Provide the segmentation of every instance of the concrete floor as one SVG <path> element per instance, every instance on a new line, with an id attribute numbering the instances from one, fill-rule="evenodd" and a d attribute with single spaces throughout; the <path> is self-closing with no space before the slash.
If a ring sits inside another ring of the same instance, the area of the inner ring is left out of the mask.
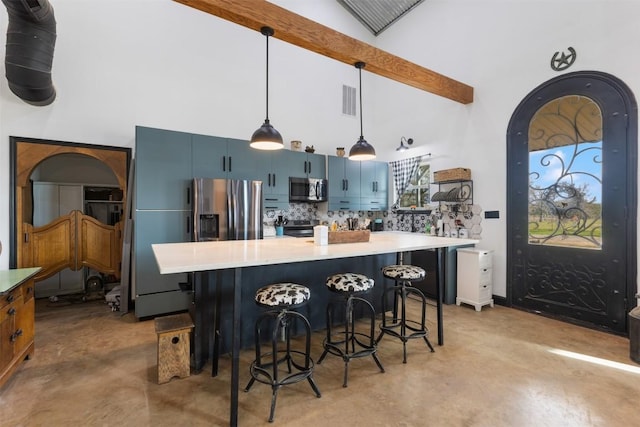
<path id="1" fill-rule="evenodd" d="M 279 394 L 275 425 L 284 426 L 621 426 L 635 425 L 640 418 L 640 366 L 629 359 L 629 339 L 579 327 L 504 307 L 485 308 L 479 314 L 469 307 L 445 306 L 445 345 L 430 353 L 422 340 L 409 342 L 408 364 L 402 364 L 402 347 L 399 341 L 387 336 L 380 342 L 379 356 L 387 371 L 381 374 L 371 358 L 351 362 L 348 388 L 342 388 L 343 363 L 331 355 L 316 369 L 315 378 L 323 396 L 317 399 L 306 382 L 283 388 Z M 160 385 L 156 384 L 156 338 L 153 321 L 137 321 L 132 314 L 113 313 L 102 301 L 72 304 L 38 299 L 36 307 L 36 333 L 35 354 L 0 391 L 0 426 L 228 426 L 229 381 L 230 367 L 228 356 L 222 357 L 219 378 L 210 378 L 209 363 L 202 373 Z M 257 383 L 249 393 L 240 392 L 239 425 L 244 426 L 267 425 L 270 400 L 270 387 Z M 552 353 L 555 349 L 571 352 L 621 364 L 617 367 L 609 367 Z M 243 351 L 240 384 L 246 384 L 252 351 Z M 323 333 L 318 331 L 313 338 L 315 360 L 319 357 Z M 435 310 L 428 312 L 432 331 Z"/>

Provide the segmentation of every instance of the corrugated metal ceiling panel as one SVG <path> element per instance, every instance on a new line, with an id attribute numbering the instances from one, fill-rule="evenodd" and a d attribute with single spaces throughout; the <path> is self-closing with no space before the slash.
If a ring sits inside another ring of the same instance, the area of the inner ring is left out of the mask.
<path id="1" fill-rule="evenodd" d="M 348 10 L 366 27 L 376 36 L 416 6 L 425 0 L 336 0 Z"/>

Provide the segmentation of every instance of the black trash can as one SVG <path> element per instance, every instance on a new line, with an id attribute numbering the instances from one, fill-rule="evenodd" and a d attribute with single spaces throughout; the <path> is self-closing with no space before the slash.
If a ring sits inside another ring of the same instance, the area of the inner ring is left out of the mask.
<path id="1" fill-rule="evenodd" d="M 630 358 L 636 362 L 640 364 L 640 305 L 629 312 L 628 316 L 629 324 L 630 353 Z M 640 295 L 636 295 L 636 299 L 640 297 Z"/>

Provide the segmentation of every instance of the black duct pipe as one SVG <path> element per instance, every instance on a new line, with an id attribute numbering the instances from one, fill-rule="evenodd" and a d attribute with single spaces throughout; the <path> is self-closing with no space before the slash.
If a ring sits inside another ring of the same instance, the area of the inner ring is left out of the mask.
<path id="1" fill-rule="evenodd" d="M 52 81 L 51 74 L 52 64 L 56 38 L 56 23 L 53 8 L 48 0 L 2 0 L 8 12 L 9 17 L 7 35 L 5 63 L 6 75 L 10 90 L 21 99 L 30 104 L 38 106 L 45 106 L 50 104 L 55 100 L 56 94 Z"/>

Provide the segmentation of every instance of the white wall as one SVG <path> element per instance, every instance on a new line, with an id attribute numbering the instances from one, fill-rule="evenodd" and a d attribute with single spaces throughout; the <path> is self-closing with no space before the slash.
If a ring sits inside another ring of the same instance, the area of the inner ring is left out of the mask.
<path id="1" fill-rule="evenodd" d="M 388 103 L 375 103 L 379 123 L 385 117 L 386 126 L 376 126 L 371 142 L 399 139 L 401 135 L 414 137 L 414 146 L 433 154 L 432 170 L 459 167 L 471 168 L 474 181 L 474 201 L 485 210 L 500 210 L 500 219 L 483 219 L 481 247 L 494 250 L 494 294 L 506 297 L 506 131 L 511 115 L 521 100 L 538 85 L 561 74 L 550 69 L 550 61 L 554 53 L 572 46 L 577 52 L 577 61 L 566 72 L 585 70 L 603 71 L 621 78 L 638 97 L 640 93 L 640 58 L 632 47 L 640 44 L 640 29 L 637 19 L 640 14 L 640 1 L 588 1 L 428 0 L 378 37 L 378 47 L 473 86 L 475 90 L 474 102 L 468 106 L 463 106 L 381 79 L 376 80 L 375 95 L 380 99 L 397 99 L 399 94 L 402 101 L 388 109 Z M 403 155 L 414 155 L 411 149 Z"/>
<path id="2" fill-rule="evenodd" d="M 394 160 L 401 135 L 416 141 L 404 157 L 432 152 L 432 170 L 461 166 L 471 168 L 474 181 L 474 201 L 486 210 L 500 210 L 500 220 L 483 220 L 483 247 L 495 250 L 495 294 L 506 296 L 506 128 L 512 113 L 522 98 L 539 84 L 558 75 L 548 67 L 553 53 L 573 46 L 579 58 L 568 71 L 601 70 L 621 78 L 636 94 L 640 93 L 640 60 L 632 48 L 640 43 L 640 2 L 629 0 L 427 0 L 378 37 L 374 37 L 334 0 L 277 0 L 278 4 L 330 27 L 474 87 L 475 101 L 466 106 L 369 73 L 363 72 L 364 134 L 383 160 Z M 58 96 L 50 107 L 32 107 L 10 93 L 5 80 L 0 81 L 0 141 L 0 198 L 9 199 L 9 135 L 118 146 L 133 147 L 135 124 L 246 139 L 264 120 L 264 76 L 265 42 L 263 35 L 169 0 L 53 0 L 58 27 L 53 76 Z M 350 147 L 359 137 L 359 119 L 341 115 L 341 85 L 358 86 L 357 69 L 271 38 L 270 43 L 270 120 L 287 141 L 297 139 L 323 153 L 334 154 L 336 146 Z M 0 269 L 8 266 L 9 213 L 7 208 L 0 210 L 0 240 L 4 248 L 0 258 Z M 0 29 L 6 30 L 7 16 L 0 13 Z M 0 43 L 0 51 L 4 57 L 4 43 Z"/>

